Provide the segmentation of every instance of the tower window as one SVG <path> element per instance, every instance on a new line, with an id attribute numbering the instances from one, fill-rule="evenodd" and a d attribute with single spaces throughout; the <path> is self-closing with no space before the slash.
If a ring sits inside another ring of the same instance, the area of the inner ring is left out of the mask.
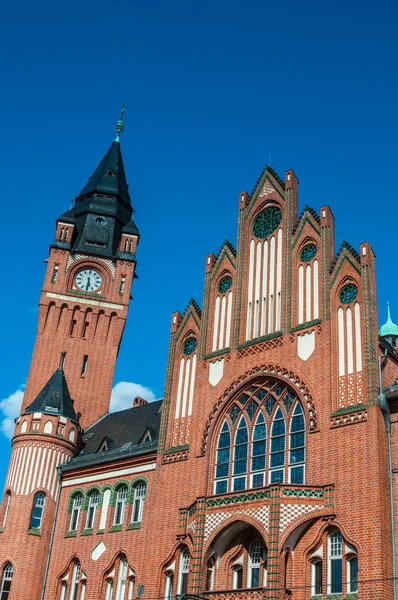
<path id="1" fill-rule="evenodd" d="M 65 363 L 66 353 L 64 350 L 63 352 L 61 352 L 60 366 L 63 367 Z"/>
<path id="2" fill-rule="evenodd" d="M 124 290 L 125 285 L 125 281 L 126 277 L 123 275 L 121 278 L 120 286 L 119 291 L 120 294 L 122 294 Z"/>
<path id="3" fill-rule="evenodd" d="M 3 523 L 2 527 L 4 528 L 6 524 L 10 506 L 11 502 L 11 493 L 9 490 L 6 494 L 5 503 L 5 510 L 3 519 Z"/>
<path id="4" fill-rule="evenodd" d="M 42 524 L 42 519 L 45 502 L 45 495 L 40 492 L 34 496 L 34 500 L 32 510 L 30 522 L 30 529 L 40 529 Z"/>
<path id="5" fill-rule="evenodd" d="M 57 279 L 59 267 L 59 265 L 57 264 L 53 266 L 55 267 L 54 268 L 51 283 L 55 283 Z"/>
<path id="6" fill-rule="evenodd" d="M 62 227 L 60 231 L 59 238 L 59 240 L 62 240 L 63 238 L 64 232 L 64 228 Z"/>
<path id="7" fill-rule="evenodd" d="M 87 371 L 88 357 L 86 354 L 83 359 L 82 367 L 81 372 L 81 376 L 83 376 L 86 372 Z"/>

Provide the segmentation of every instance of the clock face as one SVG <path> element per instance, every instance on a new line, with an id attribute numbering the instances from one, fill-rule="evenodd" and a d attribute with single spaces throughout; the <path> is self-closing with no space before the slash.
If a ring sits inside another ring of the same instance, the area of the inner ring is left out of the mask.
<path id="1" fill-rule="evenodd" d="M 76 279 L 76 283 L 79 289 L 89 292 L 98 290 L 102 283 L 102 278 L 100 274 L 96 271 L 92 269 L 85 269 L 78 272 Z"/>

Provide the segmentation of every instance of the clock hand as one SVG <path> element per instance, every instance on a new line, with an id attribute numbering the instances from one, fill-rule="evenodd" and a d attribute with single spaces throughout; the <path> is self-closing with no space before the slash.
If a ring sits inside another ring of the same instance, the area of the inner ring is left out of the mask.
<path id="1" fill-rule="evenodd" d="M 90 284 L 91 285 L 90 281 L 90 277 L 89 276 L 87 280 L 86 291 L 90 290 L 89 289 Z"/>

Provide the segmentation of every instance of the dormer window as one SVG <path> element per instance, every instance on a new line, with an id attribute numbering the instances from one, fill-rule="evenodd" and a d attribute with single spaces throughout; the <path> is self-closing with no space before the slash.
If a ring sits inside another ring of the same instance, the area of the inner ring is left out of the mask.
<path id="1" fill-rule="evenodd" d="M 58 412 L 58 407 L 50 406 L 52 405 L 46 405 L 45 407 L 45 411 L 54 412 Z"/>
<path id="2" fill-rule="evenodd" d="M 101 452 L 108 451 L 108 447 L 107 440 L 103 440 L 103 441 L 100 446 L 98 450 L 98 452 Z"/>
<path id="3" fill-rule="evenodd" d="M 148 429 L 144 434 L 143 438 L 141 443 L 149 442 L 152 441 L 152 437 L 150 432 Z"/>
<path id="4" fill-rule="evenodd" d="M 108 176 L 114 176 L 114 174 L 112 170 L 113 169 L 108 169 L 105 174 Z"/>

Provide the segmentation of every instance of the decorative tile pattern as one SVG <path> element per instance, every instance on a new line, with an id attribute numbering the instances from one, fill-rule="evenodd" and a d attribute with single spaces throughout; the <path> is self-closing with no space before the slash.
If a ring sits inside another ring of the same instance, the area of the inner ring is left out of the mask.
<path id="1" fill-rule="evenodd" d="M 272 186 L 271 184 L 267 179 L 259 195 L 259 197 L 263 197 L 273 192 L 275 192 L 275 190 Z"/>
<path id="2" fill-rule="evenodd" d="M 322 505 L 318 505 L 310 504 L 312 505 L 300 504 L 286 504 L 281 506 L 280 515 L 280 522 L 279 527 L 281 532 L 286 529 L 289 524 L 298 517 L 316 510 L 322 509 L 324 507 Z"/>
<path id="3" fill-rule="evenodd" d="M 66 271 L 68 271 L 71 265 L 78 260 L 85 259 L 93 260 L 92 256 L 76 253 L 78 254 L 69 254 L 67 262 Z M 107 265 L 112 275 L 113 280 L 115 276 L 116 264 L 112 261 L 108 259 L 96 257 L 95 260 L 104 264 Z"/>
<path id="4" fill-rule="evenodd" d="M 231 516 L 233 516 L 239 520 L 239 516 L 249 516 L 255 518 L 263 527 L 267 528 L 269 520 L 269 506 L 260 506 L 257 508 L 245 509 L 238 512 L 216 512 L 207 514 L 205 524 L 205 531 L 204 540 L 208 539 L 212 532 L 224 521 Z"/>

